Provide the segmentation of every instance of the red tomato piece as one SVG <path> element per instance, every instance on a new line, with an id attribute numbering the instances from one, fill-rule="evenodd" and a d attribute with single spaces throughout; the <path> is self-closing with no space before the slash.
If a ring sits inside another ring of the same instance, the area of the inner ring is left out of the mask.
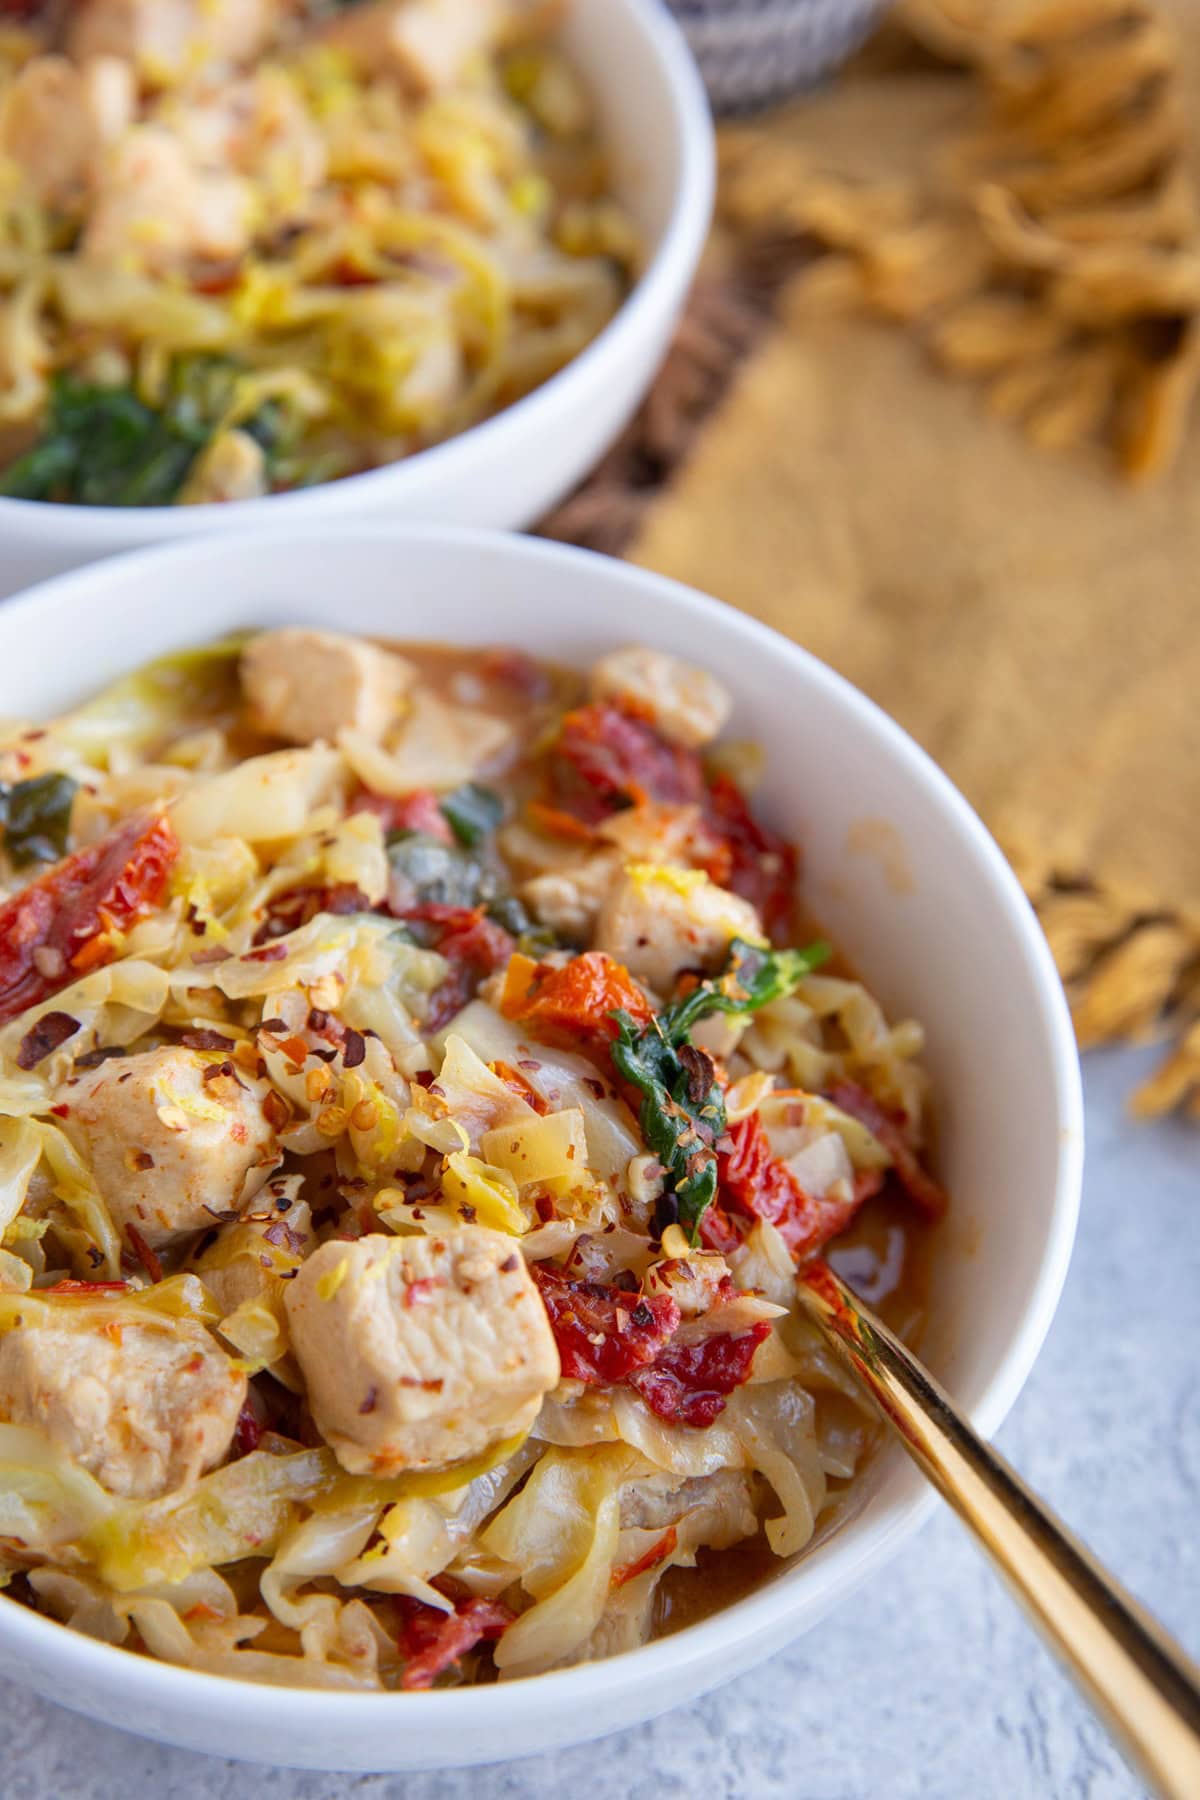
<path id="1" fill-rule="evenodd" d="M 724 1204 L 749 1217 L 765 1219 L 778 1229 L 797 1263 L 805 1262 L 848 1226 L 867 1196 L 857 1186 L 850 1198 L 839 1200 L 820 1198 L 808 1194 L 785 1164 L 773 1154 L 760 1117 L 754 1113 L 730 1128 L 732 1150 L 717 1153 L 720 1191 Z"/>
<path id="2" fill-rule="evenodd" d="M 516 1615 L 500 1601 L 477 1598 L 459 1602 L 453 1612 L 446 1613 L 404 1595 L 398 1602 L 402 1620 L 398 1647 L 407 1660 L 400 1687 L 410 1691 L 430 1688 L 437 1678 L 480 1642 L 498 1639 Z"/>
<path id="3" fill-rule="evenodd" d="M 30 1006 L 45 1000 L 84 973 L 111 960 L 122 933 L 162 899 L 170 868 L 180 853 L 179 843 L 167 818 L 130 819 L 93 846 L 75 853 L 39 877 L 0 906 L 0 1024 L 8 1021 Z"/>
<path id="4" fill-rule="evenodd" d="M 653 1362 L 679 1326 L 681 1316 L 677 1303 L 668 1295 L 646 1297 L 604 1284 L 574 1279 L 552 1263 L 533 1263 L 530 1271 L 540 1291 L 559 1351 L 563 1376 L 594 1385 L 614 1385 Z"/>
<path id="5" fill-rule="evenodd" d="M 716 1333 L 692 1344 L 665 1346 L 652 1365 L 629 1374 L 628 1384 L 638 1392 L 652 1411 L 665 1420 L 700 1428 L 711 1424 L 724 1409 L 728 1395 L 749 1378 L 756 1349 L 769 1333 L 770 1325 L 763 1320 L 742 1333 Z"/>
<path id="6" fill-rule="evenodd" d="M 487 917 L 483 909 L 424 904 L 403 915 L 405 919 L 431 927 L 432 946 L 451 964 L 450 972 L 432 995 L 427 1023 L 430 1030 L 438 1030 L 452 1019 L 470 1000 L 483 979 L 508 962 L 515 948 L 514 940 L 508 932 Z"/>
<path id="7" fill-rule="evenodd" d="M 644 720 L 609 702 L 594 702 L 566 713 L 548 760 L 551 784 L 558 807 L 592 824 L 624 806 L 649 801 L 672 805 L 700 804 L 705 791 L 701 761 L 694 751 L 665 740 Z"/>
<path id="8" fill-rule="evenodd" d="M 385 834 L 397 831 L 409 831 L 433 838 L 448 847 L 455 842 L 453 832 L 441 809 L 432 790 L 416 790 L 402 797 L 383 796 L 364 789 L 351 802 L 351 812 L 370 812 L 380 818 Z"/>
<path id="9" fill-rule="evenodd" d="M 578 1049 L 582 1039 L 610 1043 L 616 1038 L 618 1028 L 611 1014 L 624 1009 L 639 1025 L 648 1023 L 653 1014 L 649 1002 L 623 966 L 603 952 L 586 952 L 560 967 L 544 964 L 535 966 L 523 991 L 510 992 L 508 983 L 500 1007 L 509 1018 L 525 1023 L 548 1042 L 559 1042 Z"/>

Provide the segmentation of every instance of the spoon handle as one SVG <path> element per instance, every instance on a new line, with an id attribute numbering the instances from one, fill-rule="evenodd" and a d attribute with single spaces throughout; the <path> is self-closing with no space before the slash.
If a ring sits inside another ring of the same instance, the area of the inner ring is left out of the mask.
<path id="1" fill-rule="evenodd" d="M 967 1422 L 925 1368 L 824 1263 L 815 1263 L 799 1277 L 799 1296 L 839 1359 L 859 1378 L 912 1457 L 992 1557 L 1037 1625 L 1145 1779 L 1167 1800 L 1196 1800 L 1200 1793 L 1200 1671 L 1148 1614 L 1116 1583 Z"/>

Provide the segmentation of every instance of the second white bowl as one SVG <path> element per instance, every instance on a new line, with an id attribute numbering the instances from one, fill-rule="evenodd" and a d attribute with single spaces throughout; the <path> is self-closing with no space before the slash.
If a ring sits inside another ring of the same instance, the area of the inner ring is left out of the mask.
<path id="1" fill-rule="evenodd" d="M 292 493 L 220 505 L 143 508 L 96 508 L 0 498 L 0 597 L 63 571 L 128 548 L 253 528 L 286 528 L 357 515 L 519 529 L 540 517 L 591 469 L 631 416 L 663 358 L 702 251 L 713 204 L 714 160 L 712 124 L 704 89 L 685 42 L 658 0 L 570 0 L 563 39 L 596 99 L 618 193 L 642 230 L 649 254 L 644 273 L 614 319 L 582 353 L 530 395 L 446 442 L 376 471 Z"/>

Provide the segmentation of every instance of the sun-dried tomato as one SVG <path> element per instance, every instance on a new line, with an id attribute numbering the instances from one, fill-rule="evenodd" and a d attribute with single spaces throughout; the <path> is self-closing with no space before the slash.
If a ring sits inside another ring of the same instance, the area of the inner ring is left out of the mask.
<path id="1" fill-rule="evenodd" d="M 596 701 L 565 714 L 547 765 L 553 801 L 560 809 L 593 824 L 626 805 L 650 802 L 671 805 L 700 805 L 704 795 L 704 775 L 696 752 L 663 738 L 648 722 L 609 702 Z"/>
<path id="2" fill-rule="evenodd" d="M 79 976 L 112 960 L 122 933 L 162 898 L 170 868 L 179 854 L 180 846 L 166 817 L 130 819 L 93 846 L 78 851 L 36 879 L 0 906 L 0 1024 L 53 995 Z"/>
<path id="3" fill-rule="evenodd" d="M 739 1334 L 717 1333 L 691 1344 L 668 1344 L 659 1354 L 652 1365 L 629 1374 L 628 1381 L 655 1414 L 667 1421 L 700 1428 L 710 1425 L 724 1409 L 728 1395 L 749 1379 L 755 1351 L 769 1333 L 769 1323 L 760 1321 Z"/>
<path id="4" fill-rule="evenodd" d="M 257 1449 L 266 1427 L 257 1414 L 249 1397 L 243 1404 L 236 1422 L 232 1446 L 235 1456 L 247 1455 Z"/>
<path id="5" fill-rule="evenodd" d="M 879 1141 L 891 1157 L 896 1177 L 910 1200 L 930 1218 L 937 1219 L 944 1213 L 947 1203 L 945 1191 L 924 1168 L 907 1138 L 905 1115 L 888 1111 L 860 1084 L 845 1080 L 834 1085 L 827 1095 L 833 1104 L 860 1121 Z"/>
<path id="6" fill-rule="evenodd" d="M 614 1385 L 626 1379 L 631 1373 L 652 1363 L 677 1329 L 681 1318 L 677 1303 L 668 1295 L 643 1297 L 614 1286 L 573 1278 L 551 1263 L 533 1263 L 530 1270 L 539 1289 L 559 1351 L 563 1377 L 595 1385 Z"/>
<path id="7" fill-rule="evenodd" d="M 808 1193 L 785 1163 L 773 1154 L 760 1117 L 754 1113 L 730 1128 L 731 1150 L 718 1153 L 719 1192 L 724 1205 L 752 1218 L 762 1218 L 777 1228 L 798 1264 L 809 1259 L 848 1226 L 867 1196 L 857 1189 L 844 1199 L 819 1198 Z"/>
<path id="8" fill-rule="evenodd" d="M 398 1643 L 406 1662 L 400 1686 L 409 1691 L 430 1688 L 438 1677 L 482 1641 L 493 1641 L 499 1638 L 516 1615 L 502 1602 L 478 1598 L 460 1601 L 452 1612 L 445 1613 L 423 1602 L 404 1596 L 398 1599 L 401 1622 Z"/>
<path id="9" fill-rule="evenodd" d="M 401 797 L 380 795 L 364 789 L 350 802 L 351 813 L 369 812 L 380 818 L 384 832 L 408 831 L 432 838 L 447 846 L 455 843 L 453 832 L 441 809 L 436 796 L 431 790 L 419 789 Z"/>
<path id="10" fill-rule="evenodd" d="M 737 783 L 728 775 L 718 774 L 711 780 L 705 800 L 706 823 L 722 847 L 721 867 L 709 866 L 710 876 L 754 904 L 773 942 L 785 942 L 789 939 L 798 877 L 798 857 L 793 845 L 758 820 Z"/>
<path id="11" fill-rule="evenodd" d="M 431 996 L 427 1025 L 432 1032 L 447 1024 L 473 997 L 481 981 L 509 961 L 515 947 L 514 938 L 486 915 L 484 909 L 425 904 L 405 914 L 404 919 L 427 927 L 432 947 L 450 963 L 450 972 Z"/>
<path id="12" fill-rule="evenodd" d="M 653 1014 L 649 1002 L 623 966 L 603 952 L 586 952 L 560 967 L 548 964 L 523 965 L 528 981 L 521 987 L 521 967 L 501 998 L 501 1009 L 507 1017 L 526 1024 L 543 1040 L 577 1048 L 591 1041 L 606 1044 L 615 1040 L 618 1028 L 611 1015 L 618 1008 L 630 1014 L 638 1024 L 647 1024 Z"/>

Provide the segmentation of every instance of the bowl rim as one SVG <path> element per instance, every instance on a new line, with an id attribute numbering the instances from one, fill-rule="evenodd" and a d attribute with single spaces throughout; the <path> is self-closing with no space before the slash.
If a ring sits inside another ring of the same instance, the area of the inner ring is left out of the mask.
<path id="1" fill-rule="evenodd" d="M 300 542 L 376 543 L 394 552 L 412 542 L 451 551 L 550 564 L 567 580 L 580 563 L 613 588 L 632 586 L 695 621 L 697 642 L 710 621 L 743 637 L 760 660 L 822 688 L 874 735 L 881 751 L 942 808 L 948 828 L 995 889 L 1016 930 L 1017 949 L 1038 993 L 1038 1023 L 1049 1049 L 1055 1085 L 1057 1164 L 1043 1259 L 1007 1348 L 968 1414 L 981 1436 L 993 1436 L 1014 1404 L 1049 1331 L 1067 1273 L 1079 1213 L 1083 1155 L 1083 1099 L 1080 1067 L 1070 1013 L 1047 941 L 1014 872 L 972 806 L 927 753 L 878 705 L 812 653 L 744 612 L 677 581 L 585 549 L 505 532 L 462 526 L 419 526 L 347 520 L 330 529 L 244 534 L 147 547 L 55 577 L 8 601 L 0 613 L 0 632 L 53 601 L 66 606 L 85 599 L 90 583 L 119 581 L 125 572 L 169 574 L 173 565 L 247 555 L 256 559 Z M 42 1662 L 55 1661 L 68 1684 L 73 1676 L 108 1691 L 127 1683 L 148 1702 L 175 1711 L 190 1705 L 241 1726 L 270 1721 L 275 1728 L 324 1726 L 332 1735 L 368 1725 L 387 1704 L 399 1704 L 414 1730 L 444 1728 L 457 1708 L 467 1708 L 473 1728 L 503 1730 L 517 1707 L 558 1714 L 639 1687 L 665 1694 L 664 1679 L 692 1667 L 708 1671 L 695 1686 L 716 1686 L 715 1652 L 737 1672 L 754 1660 L 754 1644 L 787 1641 L 789 1615 L 820 1616 L 884 1565 L 932 1513 L 937 1495 L 929 1486 L 890 1500 L 879 1494 L 881 1514 L 861 1540 L 836 1530 L 791 1569 L 750 1594 L 669 1636 L 603 1660 L 490 1685 L 402 1694 L 269 1686 L 170 1664 L 94 1640 L 0 1595 L 0 1643 L 18 1653 L 23 1645 Z"/>
<path id="2" fill-rule="evenodd" d="M 654 254 L 611 319 L 579 353 L 536 388 L 494 414 L 445 439 L 391 463 L 333 481 L 253 499 L 190 506 L 135 507 L 89 506 L 0 496 L 0 542 L 8 529 L 33 538 L 49 536 L 90 543 L 106 538 L 116 547 L 145 541 L 170 542 L 185 536 L 269 528 L 272 521 L 348 513 L 378 497 L 383 484 L 450 482 L 501 446 L 504 433 L 514 427 L 534 435 L 557 407 L 570 408 L 583 397 L 588 383 L 611 361 L 623 360 L 651 327 L 660 308 L 678 303 L 691 281 L 708 233 L 715 197 L 716 147 L 713 117 L 699 69 L 676 20 L 658 0 L 602 0 L 605 5 L 622 7 L 641 36 L 643 51 L 654 61 L 666 93 L 681 166 L 670 212 Z"/>

